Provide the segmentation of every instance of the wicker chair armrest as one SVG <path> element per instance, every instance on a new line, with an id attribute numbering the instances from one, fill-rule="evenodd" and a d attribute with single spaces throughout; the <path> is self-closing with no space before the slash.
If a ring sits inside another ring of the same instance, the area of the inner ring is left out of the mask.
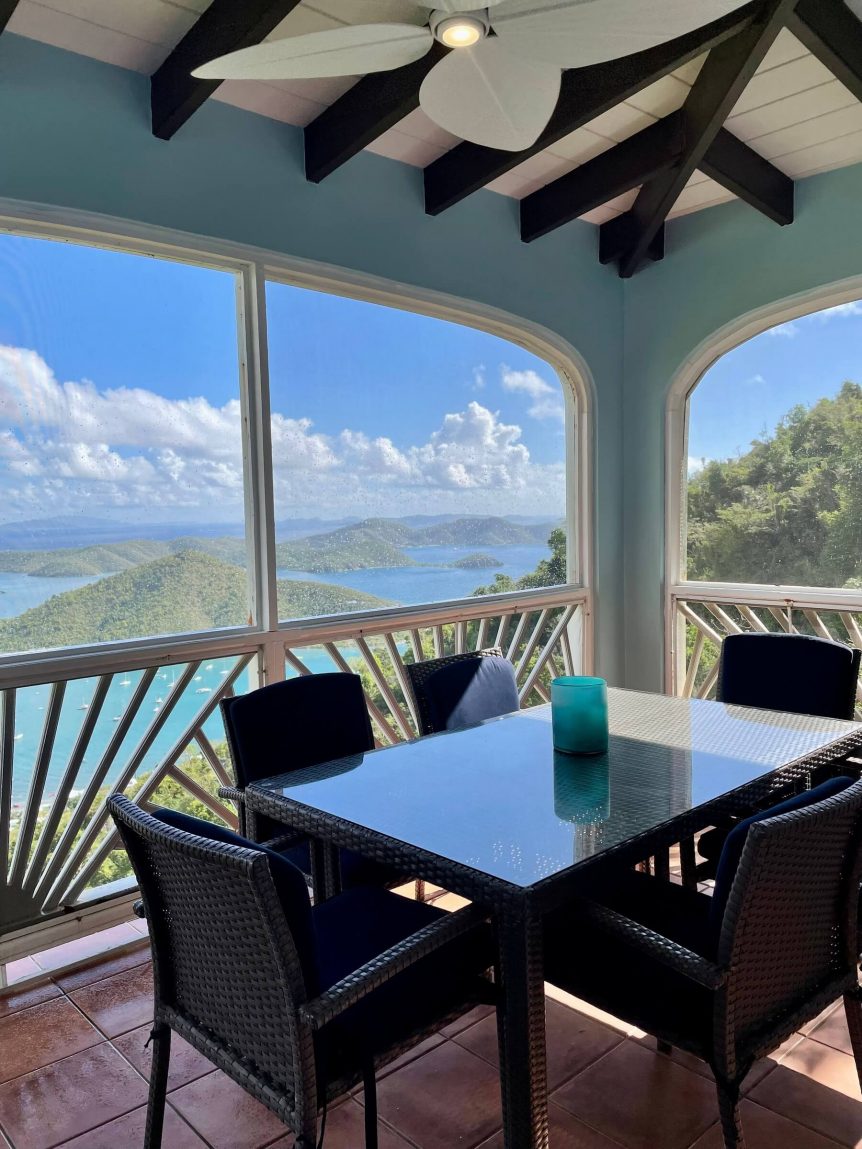
<path id="1" fill-rule="evenodd" d="M 245 799 L 245 795 L 243 790 L 239 788 L 231 786 L 219 786 L 217 789 L 217 794 L 220 798 L 232 801 L 239 806 L 244 805 Z"/>
<path id="2" fill-rule="evenodd" d="M 482 927 L 488 917 L 477 906 L 471 905 L 451 913 L 421 929 L 372 959 L 316 997 L 299 1008 L 299 1017 L 314 1030 L 318 1030 L 415 963 L 454 940 Z"/>
<path id="3" fill-rule="evenodd" d="M 727 981 L 728 972 L 694 951 L 603 905 L 583 899 L 578 899 L 577 906 L 579 913 L 600 929 L 617 937 L 642 953 L 709 989 L 717 989 Z"/>

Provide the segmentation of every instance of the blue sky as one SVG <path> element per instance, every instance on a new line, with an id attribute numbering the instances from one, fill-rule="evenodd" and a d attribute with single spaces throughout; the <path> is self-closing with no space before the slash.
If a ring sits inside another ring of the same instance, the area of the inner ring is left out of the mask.
<path id="1" fill-rule="evenodd" d="M 835 395 L 845 381 L 862 382 L 862 304 L 852 303 L 821 311 L 763 332 L 722 357 L 706 373 L 690 398 L 689 457 L 693 463 L 700 459 L 727 458 L 747 451 L 752 440 L 771 432 L 780 418 L 796 404 L 810 405 L 822 397 Z"/>
<path id="2" fill-rule="evenodd" d="M 0 235 L 0 520 L 79 512 L 136 520 L 236 521 L 242 514 L 242 474 L 234 277 L 229 273 L 47 240 Z M 564 499 L 562 392 L 553 370 L 530 353 L 486 333 L 393 309 L 276 284 L 267 290 L 276 509 L 278 517 L 431 512 L 561 514 Z"/>

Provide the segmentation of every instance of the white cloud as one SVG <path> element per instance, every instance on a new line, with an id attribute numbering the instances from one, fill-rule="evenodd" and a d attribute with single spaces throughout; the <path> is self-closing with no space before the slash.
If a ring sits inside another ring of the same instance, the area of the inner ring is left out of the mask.
<path id="1" fill-rule="evenodd" d="M 765 378 L 761 373 L 757 373 L 747 379 L 746 382 L 750 384 L 762 384 L 766 382 Z"/>
<path id="2" fill-rule="evenodd" d="M 795 320 L 766 329 L 765 335 L 773 337 L 795 338 L 798 334 L 798 327 Z"/>
<path id="3" fill-rule="evenodd" d="M 852 301 L 829 308 L 813 313 L 805 318 L 812 320 L 816 320 L 820 322 L 827 322 L 833 318 L 838 318 L 858 316 L 862 316 L 862 302 L 858 301 Z"/>
<path id="4" fill-rule="evenodd" d="M 171 399 L 142 388 L 99 389 L 90 381 L 60 383 L 37 352 L 0 345 L 0 493 L 8 511 L 31 514 L 85 509 L 92 514 L 118 508 L 139 509 L 141 517 L 158 518 L 173 514 L 207 520 L 239 518 L 243 504 L 241 412 L 237 399 L 216 408 L 204 398 Z M 517 424 L 503 422 L 498 414 L 474 400 L 464 410 L 447 413 L 427 441 L 400 447 L 388 438 L 346 428 L 333 437 L 316 431 L 309 419 L 272 414 L 273 478 L 278 513 L 408 513 L 412 511 L 459 510 L 468 513 L 560 513 L 564 499 L 564 464 L 534 464 Z M 557 391 L 533 372 L 509 372 L 508 390 L 524 392 L 533 402 L 529 413 L 538 419 L 562 414 Z"/>
<path id="5" fill-rule="evenodd" d="M 687 473 L 689 477 L 693 476 L 703 469 L 711 460 L 707 457 L 698 457 L 689 455 L 687 462 Z"/>
<path id="6" fill-rule="evenodd" d="M 530 417 L 541 420 L 548 419 L 558 419 L 562 421 L 565 415 L 563 400 L 559 383 L 555 386 L 549 383 L 533 370 L 515 371 L 503 365 L 501 369 L 501 381 L 504 391 L 524 393 L 533 401 L 527 412 Z"/>

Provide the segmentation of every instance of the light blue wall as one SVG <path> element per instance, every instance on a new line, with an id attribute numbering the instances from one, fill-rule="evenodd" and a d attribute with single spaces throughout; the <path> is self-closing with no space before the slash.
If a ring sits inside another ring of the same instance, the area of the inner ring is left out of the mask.
<path id="1" fill-rule="evenodd" d="M 862 164 L 798 181 L 796 191 L 796 221 L 781 228 L 738 200 L 670 223 L 665 261 L 647 267 L 625 285 L 624 439 L 625 641 L 627 685 L 644 689 L 661 689 L 663 680 L 664 422 L 668 390 L 687 355 L 720 329 L 750 312 L 807 291 L 862 274 Z"/>
<path id="2" fill-rule="evenodd" d="M 475 300 L 543 325 L 569 341 L 584 357 L 595 383 L 597 652 L 598 668 L 616 682 L 622 675 L 621 433 L 623 287 L 612 270 L 598 265 L 596 229 L 579 223 L 529 246 L 519 243 L 516 202 L 492 193 L 479 193 L 434 220 L 423 213 L 421 171 L 368 154 L 360 155 L 318 187 L 305 182 L 302 172 L 301 132 L 211 100 L 170 143 L 152 137 L 149 122 L 148 78 L 8 34 L 0 38 L 0 197 L 91 211 L 257 246 L 349 268 Z"/>

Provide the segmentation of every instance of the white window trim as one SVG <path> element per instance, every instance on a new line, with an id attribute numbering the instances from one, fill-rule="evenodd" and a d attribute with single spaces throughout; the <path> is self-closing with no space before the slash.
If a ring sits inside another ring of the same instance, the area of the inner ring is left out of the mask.
<path id="1" fill-rule="evenodd" d="M 690 397 L 708 370 L 727 353 L 766 330 L 828 308 L 862 299 L 862 276 L 854 276 L 770 303 L 734 319 L 705 338 L 685 359 L 673 377 L 667 396 L 665 423 L 665 492 L 664 496 L 665 538 L 664 570 L 665 690 L 672 694 L 678 670 L 674 661 L 685 651 L 684 634 L 678 632 L 674 605 L 676 598 L 685 598 L 687 590 L 698 597 L 707 589 L 714 600 L 729 592 L 748 601 L 794 601 L 810 597 L 819 601 L 830 593 L 822 588 L 795 588 L 776 585 L 734 583 L 704 583 L 683 578 L 686 549 L 686 508 L 685 489 L 688 467 L 688 407 Z"/>
<path id="2" fill-rule="evenodd" d="M 112 660 L 127 651 L 139 655 L 156 647 L 188 650 L 203 644 L 247 645 L 249 638 L 261 640 L 275 652 L 283 650 L 285 632 L 307 624 L 307 620 L 280 622 L 277 618 L 272 477 L 265 462 L 271 457 L 265 299 L 265 281 L 269 279 L 443 319 L 496 335 L 539 356 L 557 372 L 563 391 L 566 414 L 566 517 L 569 587 L 589 592 L 593 582 L 594 483 L 594 382 L 585 360 L 570 343 L 548 328 L 496 308 L 445 293 L 247 245 L 99 214 L 35 204 L 0 197 L 0 233 L 78 243 L 141 255 L 149 255 L 235 273 L 239 282 L 237 308 L 241 402 L 249 430 L 243 438 L 250 589 L 258 620 L 255 626 L 232 628 L 0 658 L 0 670 L 42 662 L 67 662 L 71 658 L 109 653 Z M 593 658 L 592 609 L 586 609 L 584 648 L 588 665 Z M 270 667 L 279 663 L 267 657 Z"/>

